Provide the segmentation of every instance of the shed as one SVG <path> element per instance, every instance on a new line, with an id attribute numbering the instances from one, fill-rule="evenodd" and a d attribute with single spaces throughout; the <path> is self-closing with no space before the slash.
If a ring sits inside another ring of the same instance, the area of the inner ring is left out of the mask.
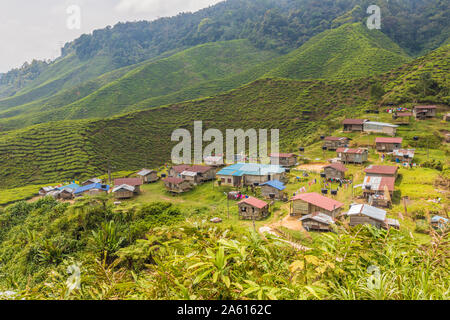
<path id="1" fill-rule="evenodd" d="M 43 187 L 39 189 L 39 195 L 41 196 L 45 196 L 50 192 L 56 190 L 58 190 L 57 187 L 49 186 L 45 186 L 47 187 Z"/>
<path id="2" fill-rule="evenodd" d="M 364 119 L 346 119 L 342 122 L 343 126 L 343 130 L 349 132 L 354 132 L 354 131 L 358 132 L 362 132 L 364 123 L 368 120 Z"/>
<path id="3" fill-rule="evenodd" d="M 163 180 L 163 181 L 167 190 L 170 192 L 175 193 L 183 193 L 188 191 L 192 189 L 192 184 L 185 180 L 181 178 L 171 177 L 169 177 Z"/>
<path id="4" fill-rule="evenodd" d="M 285 167 L 290 167 L 296 165 L 297 161 L 297 155 L 292 153 L 274 153 L 270 155 L 270 158 L 271 164 L 284 166 Z"/>
<path id="5" fill-rule="evenodd" d="M 291 198 L 291 202 L 290 211 L 291 216 L 304 215 L 311 214 L 317 212 L 321 212 L 326 214 L 333 218 L 337 216 L 341 209 L 344 204 L 340 202 L 330 198 L 321 195 L 317 193 L 301 193 Z"/>
<path id="6" fill-rule="evenodd" d="M 240 219 L 247 220 L 260 220 L 266 218 L 269 214 L 269 204 L 266 202 L 256 198 L 252 197 L 248 197 L 238 203 L 239 215 Z"/>
<path id="7" fill-rule="evenodd" d="M 344 179 L 345 177 L 345 172 L 349 170 L 341 163 L 332 163 L 330 164 L 325 166 L 324 169 L 325 176 L 327 180 L 336 179 Z"/>
<path id="8" fill-rule="evenodd" d="M 261 193 L 263 197 L 267 198 L 271 198 L 272 193 L 273 194 L 275 199 L 284 199 L 284 197 L 285 193 L 282 191 L 286 189 L 286 187 L 281 181 L 277 180 L 271 180 L 260 185 L 261 187 Z"/>
<path id="9" fill-rule="evenodd" d="M 415 106 L 413 109 L 413 113 L 415 118 L 421 120 L 429 118 L 432 118 L 436 116 L 436 112 L 437 106 L 435 105 L 424 105 L 420 106 Z"/>
<path id="10" fill-rule="evenodd" d="M 341 160 L 342 163 L 354 163 L 361 164 L 367 161 L 368 159 L 368 150 L 364 148 L 355 148 L 357 149 L 349 148 L 338 148 L 336 151 L 338 156 Z"/>
<path id="11" fill-rule="evenodd" d="M 323 147 L 325 147 L 329 150 L 336 150 L 337 148 L 344 147 L 348 147 L 348 146 L 350 139 L 346 137 L 337 137 L 329 136 L 324 138 L 324 142 Z"/>
<path id="12" fill-rule="evenodd" d="M 376 149 L 377 151 L 382 152 L 391 152 L 395 149 L 400 149 L 402 146 L 403 139 L 398 137 L 390 137 L 392 138 L 384 137 L 378 137 L 375 139 Z"/>
<path id="13" fill-rule="evenodd" d="M 75 189 L 69 188 L 65 188 L 59 192 L 59 198 L 65 200 L 70 200 L 74 198 L 74 193 Z"/>
<path id="14" fill-rule="evenodd" d="M 326 214 L 320 212 L 316 212 L 311 214 L 306 215 L 299 219 L 302 223 L 302 226 L 308 231 L 312 230 L 317 231 L 328 231 L 332 230 L 332 226 L 335 222 L 333 218 Z"/>
<path id="15" fill-rule="evenodd" d="M 415 149 L 397 149 L 392 151 L 392 160 L 398 163 L 411 163 L 414 157 L 415 153 Z"/>
<path id="16" fill-rule="evenodd" d="M 386 217 L 386 211 L 366 204 L 357 204 L 352 206 L 351 206 L 349 210 L 346 215 L 350 217 L 350 226 L 354 226 L 364 224 L 369 224 L 379 228 L 383 227 L 385 225 Z"/>
<path id="17" fill-rule="evenodd" d="M 135 190 L 135 188 L 136 187 L 125 184 L 121 184 L 123 185 L 116 186 L 112 191 L 116 199 L 128 199 L 133 197 Z"/>
<path id="18" fill-rule="evenodd" d="M 373 133 L 381 133 L 393 136 L 395 136 L 398 125 L 396 125 L 388 123 L 369 121 L 368 121 L 364 123 L 363 130 L 364 132 Z"/>
<path id="19" fill-rule="evenodd" d="M 158 176 L 157 171 L 143 168 L 145 169 L 140 170 L 137 174 L 142 180 L 143 183 L 152 183 L 158 181 L 159 177 Z"/>

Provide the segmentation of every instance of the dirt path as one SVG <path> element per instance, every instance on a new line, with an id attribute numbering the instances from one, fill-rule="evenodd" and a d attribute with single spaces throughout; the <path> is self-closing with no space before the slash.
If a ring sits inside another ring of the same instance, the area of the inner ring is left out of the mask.
<path id="1" fill-rule="evenodd" d="M 323 167 L 327 165 L 327 163 L 315 163 L 311 164 L 306 164 L 297 166 L 295 169 L 300 170 L 319 173 L 322 171 Z"/>

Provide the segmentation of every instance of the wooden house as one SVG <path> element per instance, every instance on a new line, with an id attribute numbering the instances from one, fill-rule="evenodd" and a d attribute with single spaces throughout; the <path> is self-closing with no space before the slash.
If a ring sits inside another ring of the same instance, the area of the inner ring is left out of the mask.
<path id="1" fill-rule="evenodd" d="M 345 177 L 345 172 L 349 170 L 341 163 L 333 163 L 329 164 L 324 167 L 325 178 L 328 180 L 335 179 L 339 179 L 343 180 Z"/>
<path id="2" fill-rule="evenodd" d="M 296 165 L 298 156 L 292 153 L 274 153 L 270 155 L 270 158 L 271 164 L 276 165 L 280 165 L 286 167 L 291 167 Z"/>
<path id="3" fill-rule="evenodd" d="M 186 171 L 195 172 L 197 175 L 198 179 L 198 183 L 203 183 L 205 182 L 214 180 L 216 176 L 216 171 L 215 167 L 198 165 L 194 165 L 189 167 Z"/>
<path id="4" fill-rule="evenodd" d="M 249 197 L 244 199 L 238 203 L 239 215 L 240 219 L 245 220 L 260 220 L 266 218 L 269 214 L 269 204 L 266 202 L 253 197 Z"/>
<path id="5" fill-rule="evenodd" d="M 198 172 L 189 171 L 185 170 L 187 171 L 183 171 L 180 175 L 180 178 L 188 182 L 193 185 L 197 185 L 200 183 L 200 179 L 197 173 Z"/>
<path id="6" fill-rule="evenodd" d="M 137 171 L 137 176 L 139 176 L 144 184 L 147 183 L 152 183 L 158 181 L 159 178 L 157 172 L 158 171 L 146 169 L 145 168 L 138 172 Z"/>
<path id="7" fill-rule="evenodd" d="M 75 189 L 69 188 L 65 188 L 59 192 L 59 198 L 65 200 L 70 200 L 74 198 L 74 193 Z"/>
<path id="8" fill-rule="evenodd" d="M 370 205 L 381 207 L 390 207 L 392 203 L 392 199 L 393 193 L 395 189 L 395 177 L 379 176 L 366 176 L 364 179 L 362 187 L 363 187 L 363 194 L 365 198 Z"/>
<path id="9" fill-rule="evenodd" d="M 143 183 L 141 178 L 118 178 L 114 180 L 114 186 L 117 186 L 126 185 L 134 187 L 134 193 L 137 194 L 141 192 L 140 188 Z"/>
<path id="10" fill-rule="evenodd" d="M 349 211 L 345 214 L 350 218 L 349 226 L 355 226 L 365 224 L 369 224 L 378 228 L 383 228 L 387 229 L 391 227 L 399 228 L 399 223 L 396 219 L 392 219 L 386 218 L 386 211 L 366 204 L 357 204 L 351 206 Z"/>
<path id="11" fill-rule="evenodd" d="M 291 216 L 296 216 L 300 215 L 302 216 L 318 212 L 321 212 L 328 215 L 333 218 L 337 216 L 341 210 L 341 209 L 344 204 L 335 200 L 321 195 L 317 193 L 301 193 L 291 198 L 290 212 Z"/>
<path id="12" fill-rule="evenodd" d="M 363 127 L 364 123 L 368 120 L 362 119 L 346 119 L 342 122 L 343 126 L 343 131 L 346 132 L 361 132 L 363 131 Z"/>
<path id="13" fill-rule="evenodd" d="M 261 187 L 261 193 L 263 197 L 271 199 L 275 199 L 280 200 L 285 199 L 285 195 L 284 191 L 286 187 L 281 181 L 277 180 L 271 180 L 260 185 Z"/>
<path id="14" fill-rule="evenodd" d="M 379 165 L 369 165 L 368 167 L 363 170 L 366 174 L 366 176 L 379 176 L 392 177 L 396 178 L 398 172 L 398 168 L 397 166 Z"/>
<path id="15" fill-rule="evenodd" d="M 59 188 L 51 186 L 48 186 L 40 188 L 38 193 L 40 194 L 38 195 L 44 197 L 45 196 L 50 192 L 55 190 L 59 190 L 57 189 Z"/>
<path id="16" fill-rule="evenodd" d="M 129 199 L 133 197 L 135 192 L 135 188 L 136 187 L 125 184 L 124 184 L 117 186 L 112 190 L 113 194 L 116 199 Z"/>
<path id="17" fill-rule="evenodd" d="M 336 151 L 338 156 L 340 159 L 342 163 L 352 163 L 361 164 L 367 161 L 368 159 L 368 150 L 364 148 L 359 148 L 355 149 L 349 148 L 338 148 Z"/>
<path id="18" fill-rule="evenodd" d="M 85 186 L 96 183 L 102 183 L 102 180 L 98 178 L 92 178 L 90 179 L 89 179 L 81 183 L 81 186 Z"/>
<path id="19" fill-rule="evenodd" d="M 398 125 L 387 123 L 370 121 L 366 121 L 363 126 L 363 130 L 364 132 L 373 133 L 380 133 L 392 136 L 395 136 Z"/>
<path id="20" fill-rule="evenodd" d="M 436 117 L 436 112 L 437 106 L 433 105 L 429 105 L 427 106 L 415 106 L 413 109 L 413 113 L 415 118 L 419 120 L 423 120 L 428 118 L 432 118 Z"/>
<path id="21" fill-rule="evenodd" d="M 411 112 L 394 112 L 392 116 L 394 124 L 401 125 L 408 125 L 410 122 L 413 115 L 413 113 Z"/>
<path id="22" fill-rule="evenodd" d="M 217 175 L 220 180 L 222 185 L 237 187 L 241 187 L 264 183 L 273 180 L 285 181 L 285 168 L 279 165 L 274 165 L 250 163 L 238 163 L 224 168 L 217 173 Z"/>
<path id="23" fill-rule="evenodd" d="M 92 196 L 103 194 L 107 194 L 110 188 L 110 186 L 99 183 L 95 183 L 86 186 L 82 186 L 78 188 L 74 191 L 74 196 L 77 197 L 85 195 Z"/>
<path id="24" fill-rule="evenodd" d="M 335 222 L 333 218 L 330 216 L 326 214 L 320 212 L 316 212 L 311 214 L 306 215 L 299 219 L 302 223 L 303 228 L 304 228 L 308 231 L 312 230 L 313 231 L 330 231 L 332 230 L 332 226 Z"/>
<path id="25" fill-rule="evenodd" d="M 392 161 L 399 163 L 407 163 L 411 164 L 415 154 L 415 149 L 394 149 L 391 155 L 392 159 Z"/>
<path id="26" fill-rule="evenodd" d="M 184 171 L 189 170 L 187 169 L 191 166 L 190 165 L 182 164 L 180 165 L 172 166 L 168 171 L 168 176 L 171 177 L 180 177 L 181 173 Z"/>
<path id="27" fill-rule="evenodd" d="M 403 139 L 402 138 L 398 138 L 392 137 L 393 138 L 382 137 L 378 137 L 375 139 L 376 149 L 377 151 L 382 152 L 391 152 L 395 149 L 399 149 L 402 147 L 402 143 Z"/>
<path id="28" fill-rule="evenodd" d="M 173 177 L 169 177 L 163 180 L 163 181 L 167 190 L 170 192 L 175 193 L 183 193 L 188 191 L 192 189 L 192 184 L 180 178 Z"/>
<path id="29" fill-rule="evenodd" d="M 348 146 L 350 139 L 346 137 L 337 137 L 329 136 L 324 138 L 324 142 L 323 147 L 325 147 L 329 150 L 335 150 L 341 147 L 348 147 Z"/>

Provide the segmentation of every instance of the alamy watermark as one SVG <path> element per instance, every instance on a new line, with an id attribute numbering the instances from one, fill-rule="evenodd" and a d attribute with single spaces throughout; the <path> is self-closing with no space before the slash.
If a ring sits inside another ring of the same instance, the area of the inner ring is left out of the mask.
<path id="1" fill-rule="evenodd" d="M 194 135 L 193 140 L 190 132 L 185 129 L 176 129 L 172 134 L 171 141 L 180 142 L 172 149 L 171 158 L 173 164 L 201 164 L 206 157 L 216 155 L 224 155 L 224 148 L 227 156 L 222 158 L 223 165 L 223 158 L 229 163 L 234 163 L 236 159 L 235 155 L 245 155 L 247 150 L 246 146 L 248 141 L 249 158 L 258 159 L 262 163 L 270 163 L 270 157 L 268 154 L 268 129 L 249 129 L 245 131 L 242 129 L 225 129 L 225 148 L 224 147 L 224 134 L 218 129 L 209 129 L 203 132 L 203 125 L 202 121 L 194 121 Z M 271 153 L 279 153 L 279 129 L 270 129 L 270 145 Z M 273 158 L 271 163 L 276 164 L 277 158 Z M 210 142 L 204 149 L 203 142 Z"/>
<path id="2" fill-rule="evenodd" d="M 80 6 L 76 5 L 71 5 L 66 9 L 66 13 L 69 15 L 66 21 L 66 27 L 70 30 L 80 30 L 81 28 L 81 10 Z"/>
<path id="3" fill-rule="evenodd" d="M 367 14 L 371 14 L 370 15 L 367 20 L 367 28 L 370 30 L 377 29 L 381 29 L 381 10 L 379 6 L 375 5 L 370 5 L 367 9 Z"/>

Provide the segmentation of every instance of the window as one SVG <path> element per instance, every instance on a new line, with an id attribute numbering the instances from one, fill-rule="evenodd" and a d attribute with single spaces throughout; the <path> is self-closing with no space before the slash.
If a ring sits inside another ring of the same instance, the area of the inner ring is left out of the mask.
<path id="1" fill-rule="evenodd" d="M 221 181 L 224 182 L 225 182 L 225 178 L 221 178 Z"/>
<path id="2" fill-rule="evenodd" d="M 228 183 L 231 183 L 232 181 L 230 177 L 228 180 Z"/>

